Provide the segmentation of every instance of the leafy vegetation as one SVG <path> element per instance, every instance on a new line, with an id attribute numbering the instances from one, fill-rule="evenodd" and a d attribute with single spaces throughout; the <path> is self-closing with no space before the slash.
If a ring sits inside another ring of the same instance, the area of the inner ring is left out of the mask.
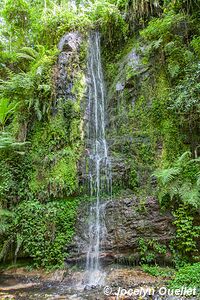
<path id="1" fill-rule="evenodd" d="M 196 263 L 192 265 L 187 265 L 179 269 L 176 274 L 175 277 L 169 284 L 170 288 L 179 288 L 183 286 L 185 286 L 193 288 L 199 288 L 200 284 L 200 263 Z"/>
<path id="2" fill-rule="evenodd" d="M 149 265 L 143 264 L 141 267 L 143 271 L 153 276 L 159 277 L 168 278 L 174 277 L 175 273 L 175 270 L 171 268 L 167 267 L 163 268 L 165 267 L 160 267 L 156 265 L 155 266 L 151 266 Z"/>
<path id="3" fill-rule="evenodd" d="M 199 183 L 200 179 L 199 166 L 199 158 L 191 159 L 191 152 L 186 152 L 174 162 L 170 168 L 158 170 L 154 174 L 158 179 L 160 183 L 160 201 L 166 201 L 170 201 L 174 202 L 178 200 L 185 204 L 189 204 L 194 207 L 198 208 L 200 204 L 200 187 Z"/>
<path id="4" fill-rule="evenodd" d="M 178 270 L 173 269 L 168 267 L 163 267 L 146 265 L 142 265 L 141 267 L 143 271 L 153 276 L 159 277 L 163 277 L 163 278 L 168 280 L 167 282 L 168 288 L 173 289 L 180 289 L 183 287 L 192 288 L 196 288 L 198 294 L 198 288 L 200 284 L 199 278 L 200 272 L 200 268 L 199 263 L 194 263 L 193 265 L 189 264 L 186 264 L 185 266 L 178 268 Z"/>
<path id="5" fill-rule="evenodd" d="M 138 242 L 139 246 L 140 256 L 141 263 L 149 263 L 156 262 L 158 258 L 158 257 L 163 258 L 164 258 L 167 253 L 167 248 L 165 245 L 161 245 L 159 242 L 154 239 L 150 240 L 144 240 L 143 238 L 139 238 Z"/>
<path id="6" fill-rule="evenodd" d="M 50 202 L 45 205 L 42 204 L 37 201 L 23 201 L 12 214 L 8 212 L 1 212 L 8 220 L 4 222 L 5 226 L 1 228 L 5 237 L 5 240 L 1 250 L 0 257 L 5 259 L 6 257 L 10 258 L 14 257 L 15 262 L 18 254 L 22 253 L 26 256 L 33 258 L 35 266 L 51 267 L 63 265 L 65 256 L 64 248 L 69 243 L 73 233 L 73 226 L 76 214 L 76 209 L 78 202 L 73 200 L 64 200 L 66 201 Z"/>
<path id="7" fill-rule="evenodd" d="M 176 236 L 174 241 L 173 241 L 175 248 L 179 250 L 179 254 L 180 256 L 180 253 L 182 258 L 187 257 L 188 254 L 193 254 L 193 258 L 192 256 L 191 259 L 195 259 L 195 255 L 198 255 L 197 239 L 199 238 L 200 234 L 200 226 L 197 226 L 194 221 L 195 217 L 194 211 L 192 212 L 189 207 L 189 206 L 180 205 L 180 206 L 173 214 L 175 218 L 174 224 L 176 227 Z"/>

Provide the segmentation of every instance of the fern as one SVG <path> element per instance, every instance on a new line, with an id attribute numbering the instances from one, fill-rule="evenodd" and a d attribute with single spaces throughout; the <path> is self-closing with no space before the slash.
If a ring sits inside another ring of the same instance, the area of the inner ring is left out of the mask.
<path id="1" fill-rule="evenodd" d="M 180 187 L 179 191 L 179 195 L 181 199 L 182 199 L 184 203 L 190 204 L 196 208 L 198 208 L 200 204 L 200 191 L 198 186 L 197 185 L 193 185 L 189 182 L 184 182 Z"/>
<path id="2" fill-rule="evenodd" d="M 30 47 L 23 47 L 19 53 L 17 53 L 17 57 L 20 58 L 30 60 L 34 60 L 38 58 L 39 57 L 39 53 L 37 51 Z"/>
<path id="3" fill-rule="evenodd" d="M 170 169 L 157 170 L 153 175 L 157 177 L 162 183 L 163 184 L 165 185 L 166 184 L 172 181 L 175 177 L 177 175 L 180 173 L 180 169 L 178 168 L 168 168 Z"/>
<path id="4" fill-rule="evenodd" d="M 190 163 L 191 153 L 190 151 L 187 151 L 183 153 L 178 159 L 176 163 L 177 166 L 181 166 L 186 163 L 186 165 L 189 161 Z"/>
<path id="5" fill-rule="evenodd" d="M 11 101 L 7 98 L 1 98 L 0 101 L 0 125 L 3 130 L 7 121 L 15 111 L 18 105 L 18 103 L 10 102 Z"/>
<path id="6" fill-rule="evenodd" d="M 24 154 L 24 152 L 21 152 L 20 149 L 24 146 L 30 143 L 28 142 L 16 142 L 15 140 L 10 133 L 5 132 L 1 132 L 0 135 L 0 151 L 3 150 L 9 151 L 10 150 L 16 151 L 19 154 Z"/>
<path id="7" fill-rule="evenodd" d="M 173 164 L 170 168 L 155 171 L 153 175 L 157 177 L 159 185 L 159 190 L 158 194 L 160 202 L 162 203 L 163 199 L 168 195 L 171 201 L 179 199 L 182 203 L 189 204 L 196 208 L 200 208 L 200 175 L 198 163 L 199 163 L 199 159 L 191 159 L 191 152 L 187 151 L 180 156 Z"/>
<path id="8" fill-rule="evenodd" d="M 17 57 L 21 59 L 34 60 L 36 59 L 31 56 L 25 53 L 17 53 Z"/>
<path id="9" fill-rule="evenodd" d="M 34 58 L 37 58 L 38 54 L 38 52 L 32 48 L 30 47 L 23 47 L 21 50 L 22 53 L 25 53 Z"/>

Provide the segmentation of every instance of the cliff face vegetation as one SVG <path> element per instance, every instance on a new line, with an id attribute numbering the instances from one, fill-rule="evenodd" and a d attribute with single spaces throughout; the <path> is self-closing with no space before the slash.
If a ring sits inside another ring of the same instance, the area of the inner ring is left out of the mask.
<path id="1" fill-rule="evenodd" d="M 85 124 L 87 117 L 86 105 L 87 93 L 87 60 L 88 38 L 91 31 L 99 31 L 101 35 L 101 51 L 106 89 L 106 131 L 110 154 L 112 158 L 113 203 L 109 205 L 107 213 L 110 233 L 120 227 L 133 239 L 133 243 L 125 246 L 120 235 L 120 249 L 127 249 L 126 254 L 132 254 L 130 249 L 137 249 L 137 262 L 154 263 L 157 256 L 162 256 L 178 267 L 182 262 L 198 264 L 200 246 L 199 242 L 200 230 L 199 212 L 200 204 L 200 43 L 200 0 L 191 1 L 177 0 L 152 1 L 120 0 L 77 1 L 75 8 L 70 1 L 61 1 L 1 0 L 0 33 L 1 37 L 0 48 L 0 157 L 1 161 L 0 176 L 0 260 L 5 261 L 16 261 L 18 257 L 31 258 L 36 266 L 53 267 L 63 265 L 66 257 L 71 255 L 69 246 L 76 231 L 77 214 L 84 218 L 84 208 L 89 202 L 85 174 L 87 150 L 85 140 Z M 118 223 L 113 223 L 109 216 L 113 211 L 121 218 Z M 131 224 L 132 217 L 144 220 L 143 224 Z M 157 217 L 162 225 L 159 236 L 158 227 L 154 223 Z M 149 240 L 152 234 L 155 238 L 154 246 Z M 146 228 L 153 227 L 146 235 Z M 107 247 L 112 251 L 112 243 Z M 165 235 L 170 227 L 170 234 Z M 121 212 L 122 206 L 126 211 Z"/>

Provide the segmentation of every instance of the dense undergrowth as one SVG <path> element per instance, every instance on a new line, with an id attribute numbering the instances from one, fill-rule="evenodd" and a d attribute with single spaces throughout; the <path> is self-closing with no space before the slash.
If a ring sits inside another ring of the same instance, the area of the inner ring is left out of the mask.
<path id="1" fill-rule="evenodd" d="M 102 52 L 105 70 L 106 83 L 110 92 L 109 103 L 110 128 L 107 135 L 112 139 L 119 138 L 120 146 L 116 143 L 111 155 L 118 157 L 122 154 L 127 166 L 126 175 L 114 182 L 114 192 L 118 192 L 122 189 L 130 189 L 143 197 L 145 185 L 145 194 L 156 192 L 160 201 L 161 208 L 170 210 L 174 216 L 174 222 L 176 233 L 170 245 L 163 245 L 170 251 L 175 266 L 185 263 L 199 261 L 199 245 L 200 227 L 199 218 L 200 196 L 200 127 L 200 42 L 199 21 L 200 1 L 107 1 L 99 0 L 73 10 L 68 3 L 45 1 L 45 5 L 39 1 L 35 4 L 31 0 L 1 1 L 0 56 L 1 60 L 0 111 L 0 156 L 1 160 L 0 179 L 0 258 L 16 260 L 17 256 L 33 258 L 35 265 L 44 267 L 62 265 L 66 254 L 64 250 L 73 234 L 73 226 L 79 201 L 76 197 L 84 195 L 84 189 L 80 180 L 79 165 L 84 148 L 81 125 L 83 114 L 85 86 L 83 81 L 86 64 L 87 33 L 94 29 L 100 30 L 102 38 Z M 55 84 L 56 65 L 59 53 L 57 45 L 61 37 L 68 31 L 81 31 L 83 41 L 80 52 L 74 60 L 68 71 L 73 80 L 74 88 L 72 93 L 77 101 L 57 99 Z M 126 67 L 120 71 L 120 67 L 133 48 L 140 60 L 138 68 Z M 119 79 L 119 74 L 124 74 L 123 93 L 117 93 L 113 87 L 114 78 Z M 121 138 L 125 136 L 130 137 L 122 144 Z M 193 268 L 199 271 L 197 262 Z M 143 262 L 147 261 L 143 255 Z"/>

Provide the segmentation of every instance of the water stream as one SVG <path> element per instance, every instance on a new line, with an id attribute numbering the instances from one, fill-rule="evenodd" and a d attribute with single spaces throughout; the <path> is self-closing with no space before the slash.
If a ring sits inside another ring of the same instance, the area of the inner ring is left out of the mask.
<path id="1" fill-rule="evenodd" d="M 88 162 L 88 176 L 90 196 L 96 199 L 95 204 L 91 206 L 90 210 L 89 227 L 89 243 L 87 255 L 86 269 L 87 277 L 87 285 L 93 285 L 102 284 L 103 280 L 103 273 L 100 266 L 100 256 L 101 248 L 106 231 L 105 228 L 104 218 L 105 198 L 111 197 L 112 191 L 112 176 L 110 159 L 108 153 L 108 148 L 105 131 L 106 123 L 105 108 L 106 104 L 105 99 L 105 90 L 102 67 L 100 49 L 100 36 L 98 32 L 95 32 L 90 34 L 88 61 L 88 106 L 87 110 L 88 116 Z"/>

